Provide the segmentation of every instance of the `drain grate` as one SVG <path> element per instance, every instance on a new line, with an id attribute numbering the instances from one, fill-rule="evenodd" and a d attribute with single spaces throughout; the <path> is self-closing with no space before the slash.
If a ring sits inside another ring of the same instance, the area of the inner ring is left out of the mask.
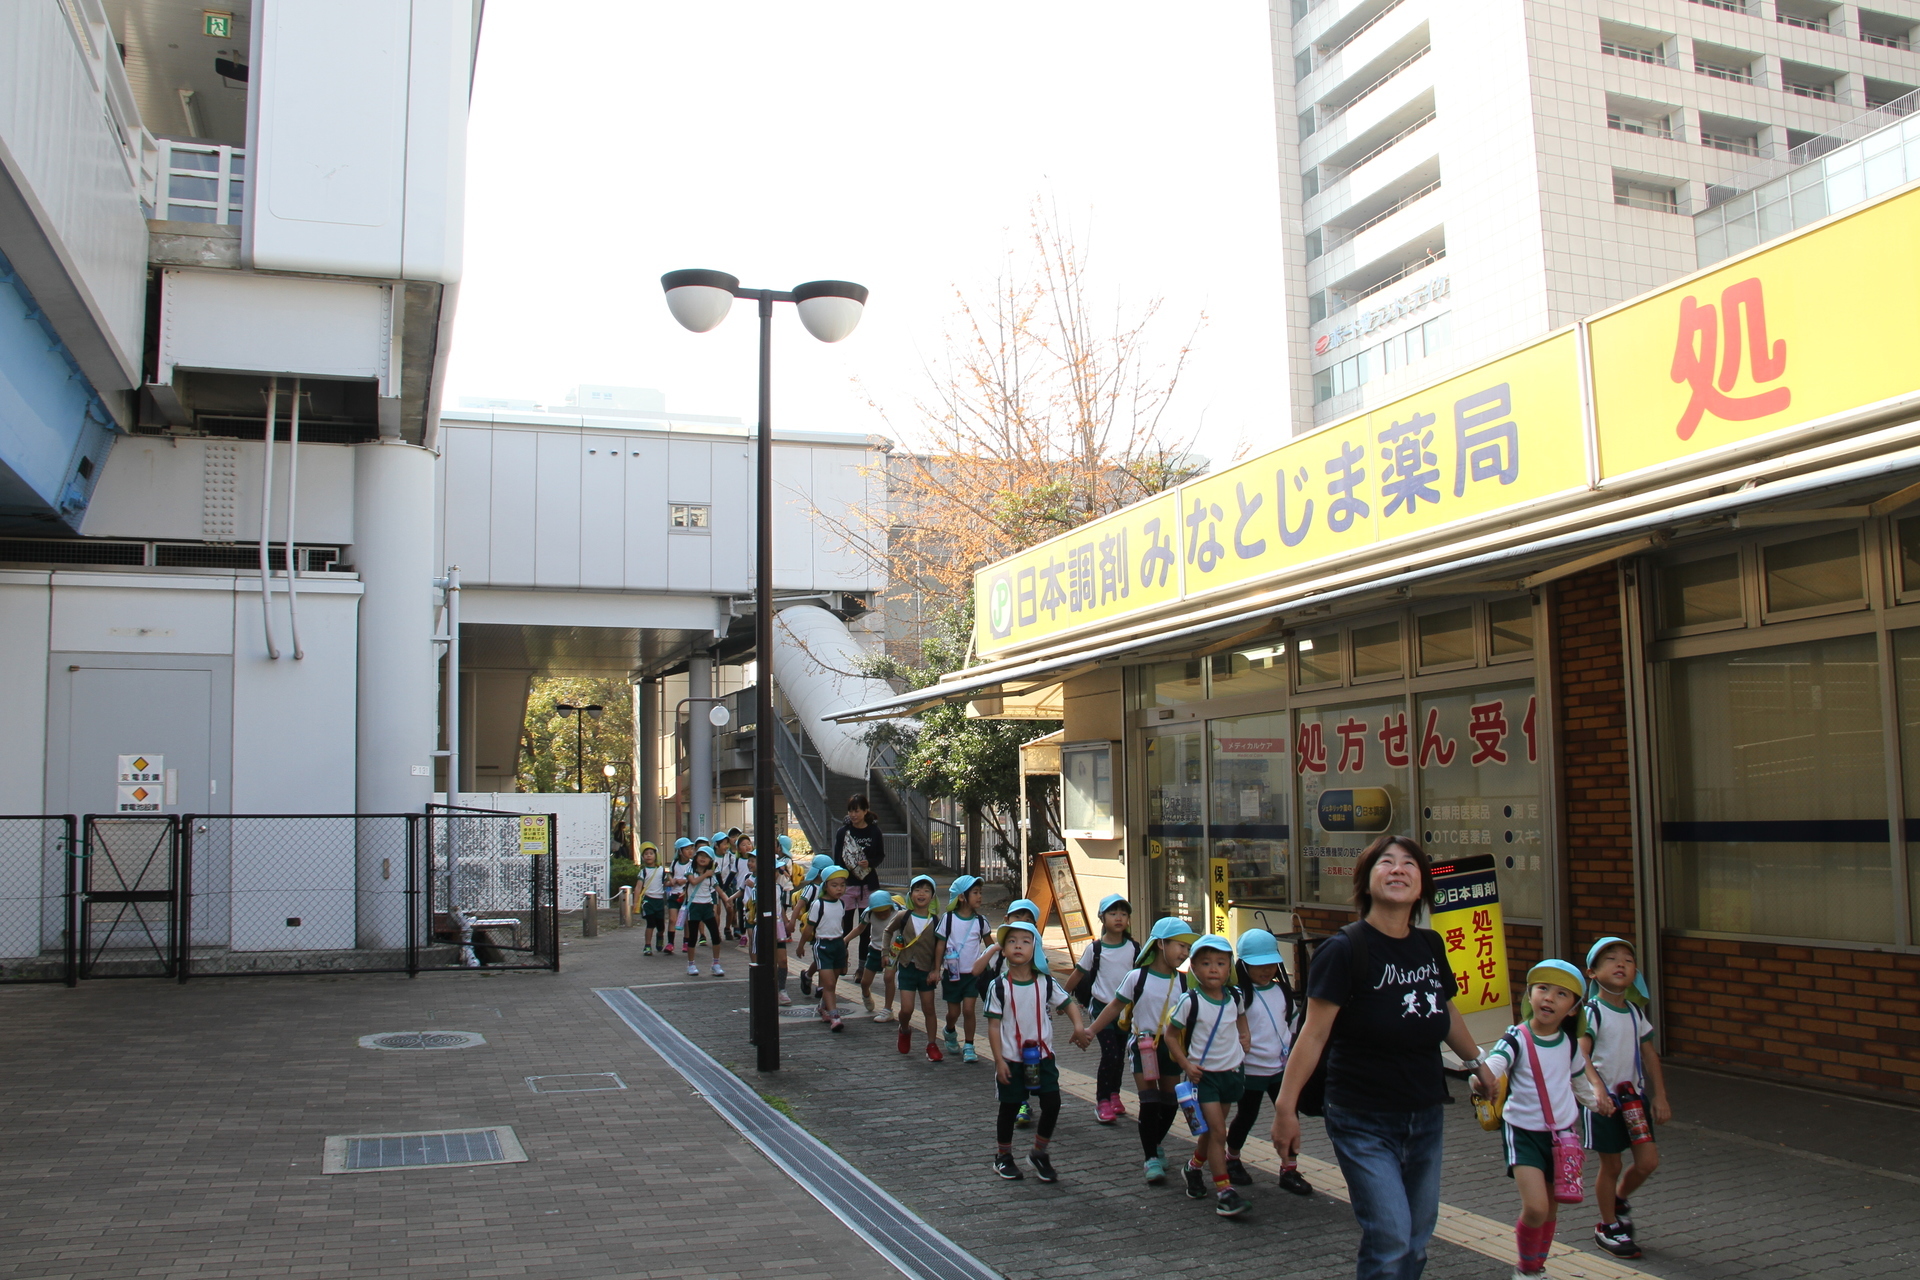
<path id="1" fill-rule="evenodd" d="M 526 1081 L 533 1092 L 543 1094 L 624 1090 L 628 1088 L 616 1073 L 607 1072 L 526 1077 Z"/>
<path id="2" fill-rule="evenodd" d="M 486 1045 L 485 1037 L 477 1033 L 454 1031 L 428 1030 L 382 1033 L 361 1037 L 358 1042 L 360 1047 L 387 1050 L 452 1050 Z"/>
<path id="3" fill-rule="evenodd" d="M 478 1129 L 413 1133 L 392 1133 L 330 1136 L 324 1141 L 323 1172 L 329 1174 L 419 1168 L 468 1166 L 525 1162 L 527 1157 L 510 1127 L 501 1126 Z"/>

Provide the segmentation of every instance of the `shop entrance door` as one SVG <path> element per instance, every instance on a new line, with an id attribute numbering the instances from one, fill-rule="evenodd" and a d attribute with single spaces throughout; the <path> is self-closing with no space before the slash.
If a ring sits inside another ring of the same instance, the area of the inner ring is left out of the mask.
<path id="1" fill-rule="evenodd" d="M 1148 736 L 1145 749 L 1145 792 L 1148 880 L 1155 918 L 1168 914 L 1186 920 L 1198 930 L 1208 931 L 1209 912 L 1205 834 L 1206 755 L 1201 731 L 1197 728 Z"/>

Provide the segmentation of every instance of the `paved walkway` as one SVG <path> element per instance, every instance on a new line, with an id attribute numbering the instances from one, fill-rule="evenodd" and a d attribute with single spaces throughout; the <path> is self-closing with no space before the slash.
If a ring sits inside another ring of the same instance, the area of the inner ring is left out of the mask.
<path id="1" fill-rule="evenodd" d="M 991 1068 L 898 1057 L 892 1027 L 855 1019 L 840 1036 L 802 1018 L 784 1020 L 787 1067 L 770 1083 L 750 1071 L 743 964 L 730 959 L 727 979 L 687 978 L 678 958 L 641 958 L 639 932 L 610 929 L 594 940 L 569 939 L 562 973 L 198 980 L 183 987 L 146 980 L 0 989 L 0 1277 L 762 1277 L 896 1280 L 900 1274 L 741 1138 L 593 992 L 626 986 L 937 1230 L 1007 1276 L 1349 1276 L 1356 1235 L 1349 1208 L 1330 1194 L 1299 1201 L 1260 1180 L 1249 1220 L 1223 1222 L 1174 1188 L 1143 1186 L 1131 1127 L 1095 1125 L 1089 1104 L 1070 1098 L 1054 1148 L 1061 1184 L 1004 1183 L 991 1176 Z M 1689 1072 L 1674 1072 L 1680 1122 L 1662 1134 L 1667 1166 L 1637 1202 L 1648 1258 L 1625 1268 L 1581 1245 L 1590 1261 L 1556 1258 L 1554 1276 L 1760 1277 L 1912 1275 L 1920 1271 L 1920 1113 Z M 1504 1277 L 1515 1203 L 1494 1146 L 1461 1105 L 1450 1116 L 1445 1218 L 1429 1277 Z M 522 1164 L 342 1176 L 318 1172 L 326 1135 L 512 1125 L 530 1159 Z M 480 1032 L 485 1047 L 445 1052 L 377 1052 L 356 1045 L 368 1033 L 426 1028 Z M 622 1092 L 533 1094 L 525 1077 L 612 1071 L 630 1087 Z M 1093 1061 L 1066 1050 L 1068 1092 L 1088 1089 Z M 1331 1157 L 1323 1138 L 1309 1129 L 1308 1156 Z M 1567 1211 L 1568 1224 L 1590 1225 L 1586 1208 Z"/>

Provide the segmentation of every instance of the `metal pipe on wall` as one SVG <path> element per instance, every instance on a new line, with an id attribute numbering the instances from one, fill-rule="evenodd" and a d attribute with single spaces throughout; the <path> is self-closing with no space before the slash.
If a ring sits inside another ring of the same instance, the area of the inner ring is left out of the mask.
<path id="1" fill-rule="evenodd" d="M 290 628 L 294 659 L 304 660 L 304 651 L 299 632 L 296 582 L 298 570 L 295 546 L 295 525 L 297 505 L 297 478 L 299 455 L 301 380 L 296 377 L 294 381 L 290 422 L 289 469 L 284 563 L 288 581 Z"/>
<path id="2" fill-rule="evenodd" d="M 278 376 L 270 379 L 264 435 L 263 466 L 259 552 L 264 637 L 269 659 L 277 661 L 280 657 L 271 620 L 270 526 L 274 444 L 277 427 Z"/>

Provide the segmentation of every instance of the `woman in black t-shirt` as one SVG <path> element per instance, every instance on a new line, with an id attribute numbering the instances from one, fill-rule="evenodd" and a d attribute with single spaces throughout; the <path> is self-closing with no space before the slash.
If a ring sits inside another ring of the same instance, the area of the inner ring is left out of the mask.
<path id="1" fill-rule="evenodd" d="M 1413 926 L 1416 911 L 1432 892 L 1431 862 L 1417 841 L 1405 836 L 1386 836 L 1371 844 L 1354 866 L 1355 898 L 1362 919 L 1322 943 L 1311 964 L 1306 1021 L 1290 1054 L 1271 1134 L 1283 1157 L 1298 1151 L 1300 1131 L 1297 1109 L 1302 1089 L 1326 1055 L 1324 1125 L 1345 1177 L 1361 1234 L 1356 1280 L 1412 1280 L 1421 1275 L 1437 1217 L 1443 1130 L 1442 1106 L 1448 1098 L 1439 1049 L 1444 1040 L 1471 1069 L 1479 1068 L 1478 1049 L 1452 1001 L 1456 986 L 1439 934 Z"/>

